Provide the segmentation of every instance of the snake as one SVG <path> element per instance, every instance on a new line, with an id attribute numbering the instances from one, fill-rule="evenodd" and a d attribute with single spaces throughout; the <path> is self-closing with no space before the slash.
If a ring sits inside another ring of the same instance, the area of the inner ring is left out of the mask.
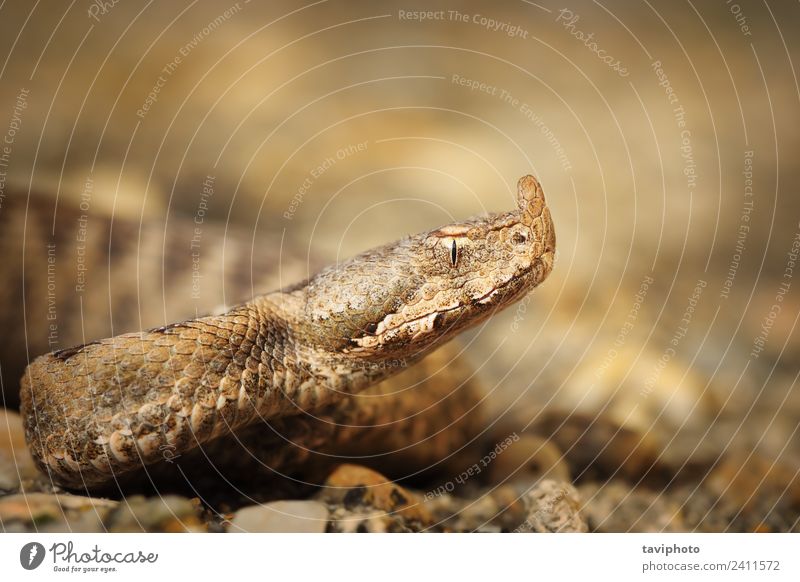
<path id="1" fill-rule="evenodd" d="M 336 451 L 389 441 L 411 446 L 420 435 L 420 420 L 411 413 L 421 395 L 413 391 L 378 400 L 361 398 L 407 367 L 413 368 L 452 339 L 521 299 L 550 275 L 555 259 L 555 230 L 541 185 L 532 175 L 525 175 L 517 182 L 516 209 L 455 222 L 387 244 L 324 268 L 303 281 L 258 296 L 218 313 L 95 341 L 41 355 L 26 367 L 20 383 L 20 406 L 27 442 L 36 463 L 55 483 L 67 488 L 99 489 L 165 462 L 165 450 L 172 456 L 236 456 L 229 446 L 231 436 L 255 443 L 275 470 L 301 462 L 297 446 L 287 447 L 266 425 L 305 435 L 303 443 Z M 402 429 L 369 429 L 388 414 L 406 419 Z M 447 417 L 446 411 L 436 409 L 436 395 L 430 395 L 432 416 Z M 315 427 L 307 428 L 307 418 L 317 419 Z"/>

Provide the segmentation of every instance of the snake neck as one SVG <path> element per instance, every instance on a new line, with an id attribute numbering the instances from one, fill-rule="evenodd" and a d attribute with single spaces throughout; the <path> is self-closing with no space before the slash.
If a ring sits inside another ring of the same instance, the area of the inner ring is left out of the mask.
<path id="1" fill-rule="evenodd" d="M 426 355 L 422 353 L 396 354 L 386 358 L 365 358 L 339 351 L 339 344 L 329 343 L 307 316 L 309 306 L 307 290 L 300 288 L 288 292 L 280 291 L 263 295 L 229 312 L 226 316 L 248 316 L 252 322 L 253 313 L 258 324 L 254 348 L 261 354 L 258 362 L 259 383 L 265 393 L 282 394 L 282 398 L 269 398 L 270 402 L 261 413 L 267 418 L 296 414 L 336 402 L 349 395 L 357 393 L 405 369 Z"/>

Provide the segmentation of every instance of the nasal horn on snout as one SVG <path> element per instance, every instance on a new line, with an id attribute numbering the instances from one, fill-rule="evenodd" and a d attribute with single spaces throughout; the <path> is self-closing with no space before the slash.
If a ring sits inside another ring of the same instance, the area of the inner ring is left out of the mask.
<path id="1" fill-rule="evenodd" d="M 518 180 L 517 191 L 518 204 L 521 214 L 522 222 L 529 225 L 533 222 L 533 220 L 541 215 L 546 204 L 543 191 L 541 185 L 535 177 L 531 175 L 525 175 Z"/>

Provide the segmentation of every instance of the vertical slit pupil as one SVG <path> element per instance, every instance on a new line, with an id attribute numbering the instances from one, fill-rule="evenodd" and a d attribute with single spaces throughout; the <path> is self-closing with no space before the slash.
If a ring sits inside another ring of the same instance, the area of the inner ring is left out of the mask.
<path id="1" fill-rule="evenodd" d="M 457 261 L 457 245 L 455 240 L 452 241 L 451 252 L 451 261 L 454 267 L 456 265 Z"/>

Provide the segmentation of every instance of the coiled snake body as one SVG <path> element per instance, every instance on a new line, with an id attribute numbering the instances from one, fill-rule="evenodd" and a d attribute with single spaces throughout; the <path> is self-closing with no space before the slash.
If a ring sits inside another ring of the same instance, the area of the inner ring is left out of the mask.
<path id="1" fill-rule="evenodd" d="M 304 282 L 282 290 L 257 297 L 220 315 L 198 318 L 139 333 L 129 333 L 41 356 L 28 366 L 21 383 L 21 406 L 29 447 L 40 466 L 56 482 L 71 488 L 99 488 L 120 477 L 163 461 L 165 449 L 175 456 L 204 447 L 211 451 L 221 437 L 232 434 L 257 434 L 263 422 L 281 422 L 287 427 L 307 413 L 328 415 L 337 428 L 328 437 L 341 441 L 365 437 L 365 430 L 347 430 L 349 419 L 364 415 L 368 402 L 353 404 L 352 398 L 398 371 L 392 362 L 415 363 L 459 333 L 513 303 L 544 280 L 552 269 L 555 246 L 554 230 L 541 187 L 531 175 L 518 182 L 518 209 L 453 224 L 365 252 L 339 265 L 328 267 Z M 294 460 L 272 450 L 277 468 Z"/>

